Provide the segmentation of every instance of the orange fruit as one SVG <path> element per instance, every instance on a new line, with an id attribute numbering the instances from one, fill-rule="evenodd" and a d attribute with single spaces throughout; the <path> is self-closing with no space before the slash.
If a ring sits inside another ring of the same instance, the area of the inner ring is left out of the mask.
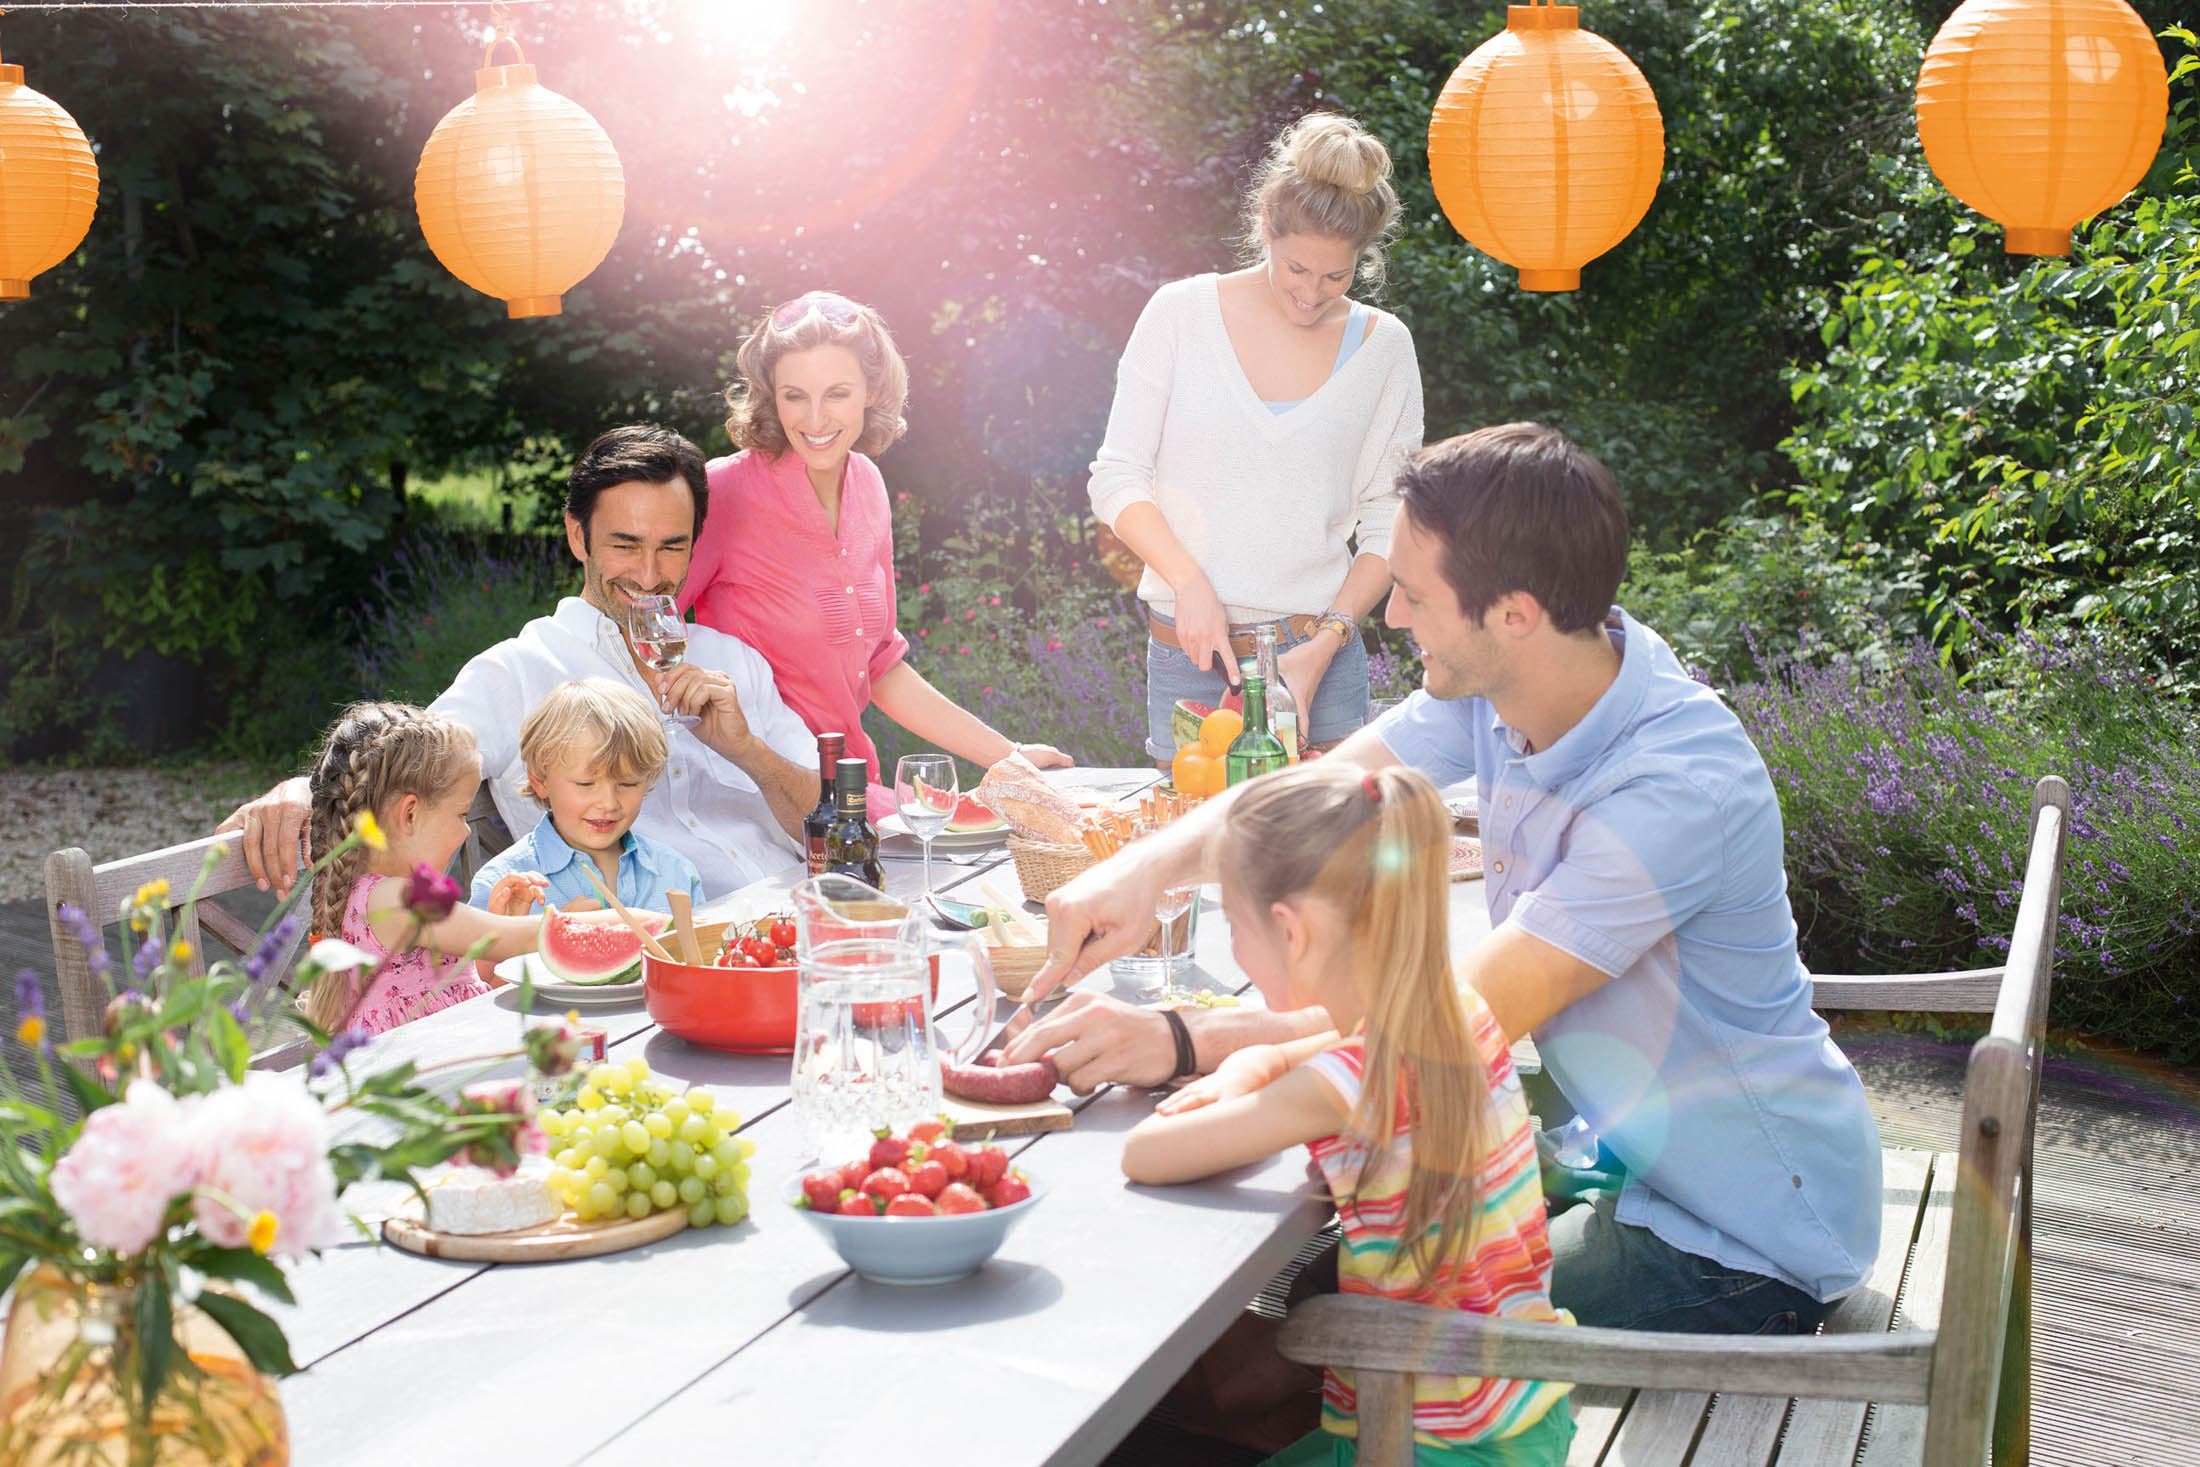
<path id="1" fill-rule="evenodd" d="M 1225 784 L 1226 768 L 1222 758 L 1209 754 L 1202 743 L 1185 744 L 1172 760 L 1171 777 L 1177 794 L 1203 798 L 1220 793 Z"/>
<path id="2" fill-rule="evenodd" d="M 1201 720 L 1199 742 L 1208 754 L 1218 760 L 1225 756 L 1230 746 L 1243 730 L 1243 719 L 1241 713 L 1235 710 L 1223 708 L 1207 715 Z"/>

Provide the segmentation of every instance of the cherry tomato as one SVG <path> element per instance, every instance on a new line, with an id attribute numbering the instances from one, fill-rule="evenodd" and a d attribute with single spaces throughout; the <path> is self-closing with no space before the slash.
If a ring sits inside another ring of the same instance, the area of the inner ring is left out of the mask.
<path id="1" fill-rule="evenodd" d="M 792 922 L 782 920 L 772 923 L 768 935 L 769 941 L 777 948 L 786 949 L 794 947 L 797 941 L 797 930 Z"/>

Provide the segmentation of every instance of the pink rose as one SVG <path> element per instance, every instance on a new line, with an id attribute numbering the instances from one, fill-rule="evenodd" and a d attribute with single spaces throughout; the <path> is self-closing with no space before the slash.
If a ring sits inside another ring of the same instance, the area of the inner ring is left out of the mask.
<path id="1" fill-rule="evenodd" d="M 484 1081 L 462 1088 L 455 1109 L 460 1116 L 509 1114 L 519 1119 L 515 1126 L 496 1132 L 491 1138 L 469 1145 L 453 1158 L 456 1162 L 489 1168 L 501 1175 L 509 1175 L 516 1169 L 519 1158 L 547 1152 L 547 1137 L 536 1115 L 537 1106 L 530 1084 L 523 1080 Z"/>
<path id="2" fill-rule="evenodd" d="M 202 1163 L 201 1188 L 226 1196 L 199 1195 L 193 1206 L 200 1231 L 222 1247 L 247 1246 L 252 1221 L 261 1210 L 274 1215 L 277 1230 L 267 1253 L 292 1257 L 341 1240 L 347 1231 L 336 1201 L 336 1180 L 327 1158 L 329 1139 L 326 1113 L 296 1074 L 250 1072 L 241 1086 L 227 1086 L 203 1098 L 192 1138 Z"/>
<path id="3" fill-rule="evenodd" d="M 197 1096 L 182 1104 L 152 1080 L 133 1080 L 123 1102 L 92 1112 L 76 1142 L 55 1164 L 49 1178 L 54 1197 L 74 1222 L 83 1243 L 125 1254 L 140 1252 L 159 1237 L 168 1206 L 199 1183 L 198 1158 L 188 1139 Z"/>

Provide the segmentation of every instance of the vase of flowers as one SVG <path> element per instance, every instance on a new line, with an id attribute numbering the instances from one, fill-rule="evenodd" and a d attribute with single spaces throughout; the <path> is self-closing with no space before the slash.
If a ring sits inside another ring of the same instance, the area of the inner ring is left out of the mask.
<path id="1" fill-rule="evenodd" d="M 169 938 L 166 883 L 139 888 L 118 914 L 136 952 L 127 977 L 116 975 L 97 928 L 79 912 L 62 909 L 111 995 L 101 1035 L 56 1046 L 47 1038 L 36 976 L 18 979 L 16 1043 L 29 1049 L 43 1095 L 30 1094 L 0 1065 L 0 1285 L 16 1287 L 0 1357 L 0 1463 L 109 1465 L 287 1463 L 287 1434 L 273 1379 L 295 1370 L 283 1332 L 261 1305 L 292 1301 L 282 1264 L 362 1232 L 338 1203 L 344 1187 L 380 1177 L 411 1182 L 416 1171 L 453 1158 L 507 1172 L 544 1144 L 529 1086 L 430 1076 L 409 1062 L 376 1067 L 365 1031 L 327 1034 L 296 1013 L 290 990 L 365 960 L 342 942 L 318 943 L 287 988 L 275 970 L 295 939 L 308 879 L 271 918 L 253 953 L 194 974 L 187 945 Z M 555 1019 L 525 1027 L 515 1048 L 433 1068 L 492 1065 L 523 1058 L 546 1076 L 570 1071 L 579 1045 L 573 1024 Z M 315 1050 L 309 1066 L 281 1073 L 249 1069 L 253 1033 L 272 1022 L 297 1026 Z M 420 886 L 425 907 L 448 903 L 440 876 Z"/>

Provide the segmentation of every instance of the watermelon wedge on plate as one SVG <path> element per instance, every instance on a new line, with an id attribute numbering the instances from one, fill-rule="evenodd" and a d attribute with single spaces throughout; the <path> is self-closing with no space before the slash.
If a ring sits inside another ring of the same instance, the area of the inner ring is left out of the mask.
<path id="1" fill-rule="evenodd" d="M 541 925 L 538 952 L 541 965 L 561 982 L 581 986 L 610 986 L 636 982 L 641 976 L 642 938 L 614 912 L 567 913 L 553 907 L 545 909 Z M 654 935 L 667 929 L 670 920 L 657 913 L 636 913 Z"/>
<path id="2" fill-rule="evenodd" d="M 966 794 L 960 797 L 955 813 L 944 828 L 946 832 L 958 834 L 990 831 L 1002 827 L 1005 823 L 1000 816 L 970 795 Z"/>

